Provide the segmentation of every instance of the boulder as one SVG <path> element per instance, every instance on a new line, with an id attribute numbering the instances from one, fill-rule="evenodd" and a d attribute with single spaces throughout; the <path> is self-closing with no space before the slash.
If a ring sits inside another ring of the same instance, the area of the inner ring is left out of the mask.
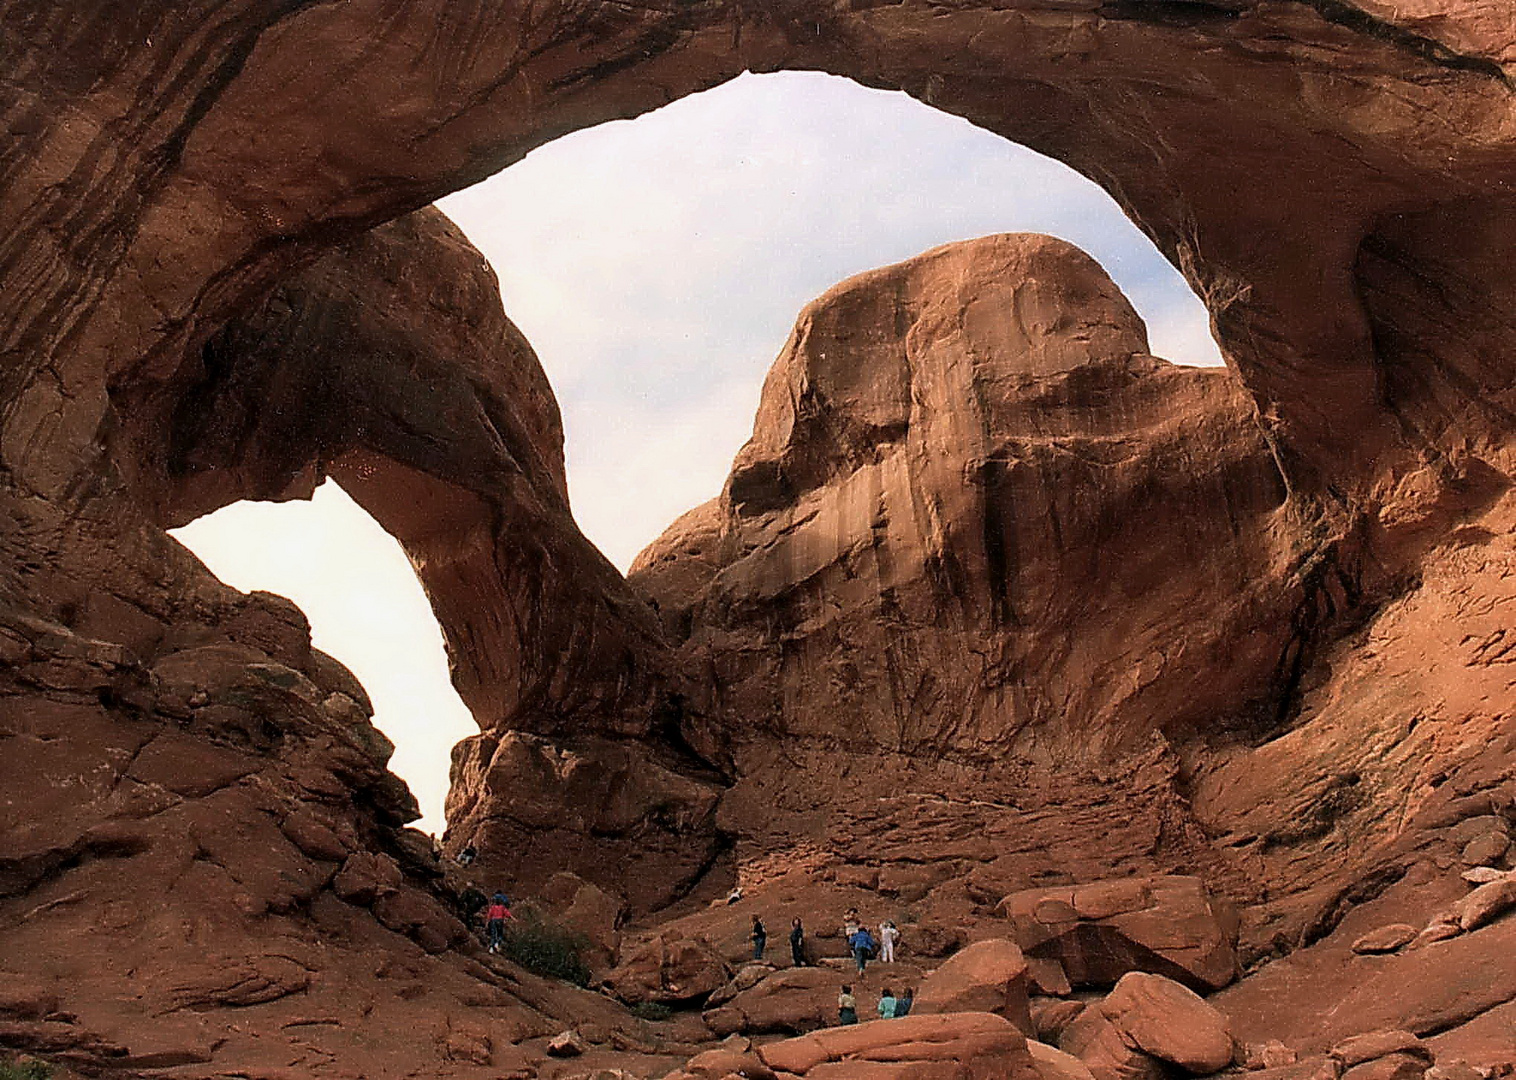
<path id="1" fill-rule="evenodd" d="M 1458 921 L 1456 914 L 1448 913 L 1434 918 L 1417 936 L 1413 944 L 1417 947 L 1421 947 L 1458 936 L 1464 932 Z"/>
<path id="2" fill-rule="evenodd" d="M 577 1030 L 570 1029 L 561 1032 L 549 1040 L 546 1046 L 546 1053 L 555 1057 L 575 1057 L 583 1055 L 590 1048 L 587 1042 Z"/>
<path id="3" fill-rule="evenodd" d="M 1133 972 L 1123 977 L 1109 996 L 1096 1007 L 1131 1043 L 1156 1058 L 1178 1065 L 1192 1073 L 1202 1075 L 1219 1071 L 1232 1063 L 1235 1051 L 1228 1021 L 1224 1015 L 1187 988 L 1162 976 Z"/>
<path id="4" fill-rule="evenodd" d="M 1390 924 L 1361 936 L 1354 941 L 1351 947 L 1353 952 L 1362 955 L 1390 953 L 1398 950 L 1413 941 L 1418 935 L 1417 928 L 1408 924 Z"/>
<path id="5" fill-rule="evenodd" d="M 1041 1080 L 1023 1035 L 1005 1018 L 989 1013 L 913 1014 L 902 1019 L 872 1021 L 846 1027 L 833 1027 L 758 1048 L 764 1064 L 778 1072 L 802 1076 L 855 1075 L 854 1071 L 819 1070 L 842 1062 L 851 1066 L 859 1076 L 873 1075 L 873 1066 L 937 1063 L 943 1066 L 956 1065 L 963 1080 Z M 911 1072 L 893 1073 L 887 1071 L 882 1075 L 915 1075 Z"/>
<path id="6" fill-rule="evenodd" d="M 1097 1080 L 1164 1080 L 1165 1072 L 1161 1062 L 1132 1044 L 1097 1005 L 1091 1005 L 1068 1025 L 1059 1038 L 1059 1048 L 1077 1058 Z"/>
<path id="7" fill-rule="evenodd" d="M 733 1074 L 755 1080 L 773 1080 L 774 1073 L 753 1050 L 745 1046 L 740 1047 L 723 1045 L 717 1049 L 706 1051 L 694 1057 L 681 1069 L 669 1074 L 664 1080 L 717 1080 Z"/>
<path id="8" fill-rule="evenodd" d="M 1456 917 L 1457 925 L 1465 932 L 1474 930 L 1503 914 L 1516 904 L 1516 875 L 1509 875 L 1479 886 L 1452 906 L 1452 912 Z"/>
<path id="9" fill-rule="evenodd" d="M 1425 1064 L 1432 1062 L 1432 1053 L 1414 1033 L 1403 1030 L 1387 1029 L 1367 1033 L 1344 1040 L 1333 1047 L 1329 1055 L 1346 1069 L 1382 1057 L 1399 1053 L 1418 1057 Z"/>
<path id="10" fill-rule="evenodd" d="M 1028 1004 L 1028 975 L 1026 962 L 1020 949 L 1006 939 L 989 939 L 967 946 L 925 978 L 916 994 L 913 1014 L 968 1012 L 987 1012 L 1002 1016 L 1014 1023 L 1024 1034 L 1034 1034 Z"/>
<path id="11" fill-rule="evenodd" d="M 689 936 L 674 931 L 659 934 L 633 949 L 602 981 L 603 988 L 628 1005 L 644 1002 L 676 1003 L 703 999 L 726 984 L 732 977 L 731 969 L 721 954 L 704 938 Z"/>
<path id="12" fill-rule="evenodd" d="M 1175 979 L 1197 990 L 1216 990 L 1229 984 L 1237 974 L 1235 916 L 1229 906 L 1212 898 L 1199 878 L 1183 876 L 1110 880 L 1085 885 L 1023 891 L 1004 897 L 999 908 L 1011 922 L 1013 937 L 1031 959 L 1058 960 L 1073 986 L 1100 987 L 1112 985 L 1129 971 L 1146 971 Z"/>

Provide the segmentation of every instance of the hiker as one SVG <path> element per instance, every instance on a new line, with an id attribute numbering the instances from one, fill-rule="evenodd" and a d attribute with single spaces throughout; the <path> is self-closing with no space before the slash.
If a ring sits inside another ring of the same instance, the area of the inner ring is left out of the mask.
<path id="1" fill-rule="evenodd" d="M 897 1000 L 894 1012 L 894 1017 L 899 1018 L 907 1016 L 910 1012 L 914 1002 L 914 989 L 909 986 Z"/>
<path id="2" fill-rule="evenodd" d="M 877 1008 L 879 1016 L 884 1019 L 895 1018 L 898 1014 L 898 1002 L 891 989 L 886 986 L 882 992 Z"/>
<path id="3" fill-rule="evenodd" d="M 861 926 L 861 922 L 856 908 L 849 908 L 845 914 L 843 926 L 843 939 L 850 942 L 853 936 L 857 933 Z"/>
<path id="4" fill-rule="evenodd" d="M 726 898 L 726 904 L 730 906 L 739 902 L 743 897 L 742 888 L 739 886 L 733 888 Z"/>
<path id="5" fill-rule="evenodd" d="M 472 929 L 475 925 L 475 920 L 488 904 L 488 897 L 474 885 L 470 885 L 459 894 L 459 904 L 464 916 L 464 924 Z"/>
<path id="6" fill-rule="evenodd" d="M 858 974 L 862 975 L 865 971 L 867 961 L 874 945 L 873 939 L 867 929 L 861 927 L 848 939 Z"/>
<path id="7" fill-rule="evenodd" d="M 852 993 L 851 985 L 843 985 L 838 998 L 838 1025 L 854 1025 L 859 1022 L 856 1010 L 856 1001 Z"/>
<path id="8" fill-rule="evenodd" d="M 486 912 L 486 928 L 488 943 L 488 951 L 492 954 L 497 954 L 503 949 L 505 933 L 505 921 L 514 918 L 509 908 L 509 897 L 502 892 L 496 892 L 492 898 Z"/>
<path id="9" fill-rule="evenodd" d="M 477 857 L 477 850 L 472 844 L 462 849 L 456 857 L 456 862 L 461 866 L 468 866 L 472 864 Z"/>
<path id="10" fill-rule="evenodd" d="M 895 946 L 900 936 L 899 932 L 893 921 L 887 920 L 881 923 L 879 939 L 880 943 L 880 963 L 895 963 Z"/>
<path id="11" fill-rule="evenodd" d="M 794 917 L 789 937 L 792 954 L 792 962 L 794 966 L 799 967 L 808 966 L 804 950 L 804 929 L 800 917 Z"/>
<path id="12" fill-rule="evenodd" d="M 753 917 L 751 936 L 753 947 L 753 961 L 761 961 L 766 944 L 766 929 L 756 913 Z"/>

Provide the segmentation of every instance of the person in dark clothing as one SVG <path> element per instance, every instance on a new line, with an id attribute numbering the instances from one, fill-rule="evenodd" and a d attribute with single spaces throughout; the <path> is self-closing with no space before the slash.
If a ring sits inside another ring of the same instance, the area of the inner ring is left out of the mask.
<path id="1" fill-rule="evenodd" d="M 792 952 L 792 962 L 795 967 L 807 966 L 804 947 L 804 930 L 801 918 L 797 917 L 793 919 L 789 938 Z"/>
<path id="2" fill-rule="evenodd" d="M 897 1000 L 893 1016 L 897 1018 L 906 1016 L 910 1013 L 914 1000 L 914 988 L 907 987 L 902 993 Z"/>
<path id="3" fill-rule="evenodd" d="M 840 1025 L 853 1025 L 859 1023 L 856 1009 L 856 1000 L 852 993 L 851 985 L 843 985 L 838 998 L 838 1021 Z"/>
<path id="4" fill-rule="evenodd" d="M 459 904 L 463 914 L 466 927 L 473 928 L 480 913 L 488 903 L 488 899 L 484 893 L 476 887 L 470 885 L 459 894 Z"/>
<path id="5" fill-rule="evenodd" d="M 761 962 L 766 944 L 766 930 L 760 918 L 754 914 L 751 935 L 753 950 L 753 959 Z"/>
<path id="6" fill-rule="evenodd" d="M 866 964 L 874 948 L 874 941 L 867 929 L 860 927 L 851 937 L 848 943 L 851 949 L 858 974 L 862 975 L 865 971 Z"/>

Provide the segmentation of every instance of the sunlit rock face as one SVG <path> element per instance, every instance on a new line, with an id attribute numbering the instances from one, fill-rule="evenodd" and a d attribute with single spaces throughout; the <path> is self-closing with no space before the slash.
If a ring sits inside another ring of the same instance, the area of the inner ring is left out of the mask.
<path id="1" fill-rule="evenodd" d="M 1047 237 L 1017 234 L 952 245 L 841 284 L 806 309 L 766 381 L 752 439 L 740 452 L 719 502 L 682 521 L 638 558 L 630 579 L 652 597 L 695 668 L 709 668 L 712 720 L 742 769 L 743 745 L 775 740 L 828 741 L 853 752 L 1096 760 L 1162 729 L 1203 723 L 1240 702 L 1280 709 L 1291 611 L 1304 593 L 1294 570 L 1302 547 L 1285 508 L 1285 489 L 1247 396 L 1225 370 L 1179 368 L 1148 355 L 1143 323 L 1104 272 L 1077 248 Z M 1195 670 L 1214 672 L 1198 687 Z"/>
<path id="2" fill-rule="evenodd" d="M 0 903 L 9 984 L 30 986 L 12 1041 L 129 1069 L 206 1063 L 218 1074 L 283 1070 L 352 1055 L 349 1072 L 529 1073 L 541 1063 L 517 1045 L 568 1018 L 621 1023 L 580 999 L 460 959 L 461 936 L 364 719 L 360 691 L 311 652 L 301 619 L 284 604 L 223 589 L 162 528 L 232 498 L 297 494 L 327 469 L 408 546 L 431 593 L 482 736 L 460 751 L 453 809 L 491 859 L 566 851 L 629 878 L 642 845 L 663 853 L 632 881 L 646 906 L 681 893 L 731 835 L 830 842 L 833 862 L 904 855 L 970 919 L 968 879 L 1009 892 L 1025 874 L 1193 870 L 1259 904 L 1243 952 L 1329 938 L 1368 896 L 1411 909 L 1450 859 L 1449 822 L 1507 804 L 1504 615 L 1510 564 L 1511 238 L 1516 137 L 1509 12 L 1480 1 L 1183 4 L 700 3 L 212 0 L 0 3 L 0 82 L 8 140 L 0 182 L 0 536 L 8 810 Z M 1149 360 L 1126 305 L 1068 252 L 1054 275 L 1006 250 L 1001 282 L 885 272 L 896 290 L 810 315 L 815 334 L 861 354 L 791 347 L 759 429 L 721 501 L 681 522 L 680 556 L 645 568 L 667 632 L 571 529 L 542 381 L 445 228 L 425 218 L 359 239 L 565 132 L 644 111 L 749 70 L 820 69 L 895 88 L 1064 160 L 1108 189 L 1202 294 L 1238 383 Z M 1012 769 L 991 786 L 984 773 L 1019 754 L 1029 767 L 1071 755 L 1100 764 L 1080 782 Z M 826 818 L 829 791 L 914 801 L 894 816 Z M 531 848 L 553 807 L 558 798 L 598 794 L 561 818 L 563 844 Z M 825 717 L 847 738 L 892 755 L 853 771 Z M 316 265 L 335 250 L 368 261 L 363 275 Z M 701 757 L 737 782 L 717 805 Z M 250 402 L 293 394 L 292 415 L 259 415 Z M 1020 287 L 1024 310 L 974 304 Z M 309 348 L 270 366 L 264 340 Z M 244 357 L 258 379 L 222 382 Z M 887 864 L 855 880 L 905 881 Z"/>

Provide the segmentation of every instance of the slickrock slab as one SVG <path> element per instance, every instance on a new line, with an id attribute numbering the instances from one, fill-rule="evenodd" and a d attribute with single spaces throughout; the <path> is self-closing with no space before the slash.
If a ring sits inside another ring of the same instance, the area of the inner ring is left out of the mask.
<path id="1" fill-rule="evenodd" d="M 775 1070 L 807 1077 L 825 1063 L 857 1063 L 955 1062 L 969 1070 L 968 1075 L 977 1078 L 1003 1077 L 1007 1080 L 1037 1080 L 1039 1076 L 1023 1035 L 1005 1018 L 987 1013 L 956 1013 L 922 1016 L 912 1015 L 896 1020 L 879 1020 L 846 1027 L 835 1027 L 758 1048 L 763 1062 Z"/>

